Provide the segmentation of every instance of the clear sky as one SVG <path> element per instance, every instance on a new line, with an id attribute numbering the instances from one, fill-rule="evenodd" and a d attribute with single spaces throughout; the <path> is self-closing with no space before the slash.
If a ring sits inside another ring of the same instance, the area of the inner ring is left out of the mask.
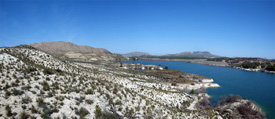
<path id="1" fill-rule="evenodd" d="M 142 51 L 157 55 L 187 51 L 208 51 L 217 55 L 232 57 L 252 57 L 275 58 L 275 0 L 166 0 L 150 0 L 122 0 L 118 1 L 114 0 L 70 1 L 57 0 L 53 1 L 43 0 L 39 1 L 35 0 L 19 0 L 15 1 L 11 0 L 0 0 L 0 46 L 12 46 L 22 44 L 36 43 L 52 41 L 66 41 L 81 45 L 86 45 L 98 48 L 105 48 L 114 53 L 126 53 L 134 51 Z"/>

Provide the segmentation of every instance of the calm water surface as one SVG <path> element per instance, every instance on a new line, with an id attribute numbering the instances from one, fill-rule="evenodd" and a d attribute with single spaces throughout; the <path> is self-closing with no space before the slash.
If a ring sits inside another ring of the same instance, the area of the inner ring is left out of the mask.
<path id="1" fill-rule="evenodd" d="M 162 67 L 168 66 L 169 69 L 175 69 L 183 72 L 196 74 L 201 75 L 208 77 L 213 78 L 215 83 L 219 84 L 222 87 L 214 88 L 209 88 L 205 91 L 211 96 L 211 102 L 217 102 L 220 96 L 227 96 L 230 94 L 239 95 L 244 98 L 244 97 L 257 103 L 263 110 L 268 118 L 269 119 L 275 119 L 275 74 L 264 73 L 260 72 L 251 72 L 237 69 L 220 67 L 216 67 L 197 64 L 191 63 L 177 62 L 155 61 L 144 61 L 124 61 L 129 62 L 137 64 L 143 64 L 147 65 L 148 64 L 157 65 L 161 64 Z"/>

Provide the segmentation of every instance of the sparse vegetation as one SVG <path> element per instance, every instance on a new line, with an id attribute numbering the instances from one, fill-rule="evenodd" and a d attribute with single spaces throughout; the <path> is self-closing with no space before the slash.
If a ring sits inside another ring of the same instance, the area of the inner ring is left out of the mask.
<path id="1" fill-rule="evenodd" d="M 13 116 L 12 115 L 11 107 L 8 105 L 7 104 L 5 108 L 6 110 L 6 115 L 9 117 Z"/>
<path id="2" fill-rule="evenodd" d="M 136 118 L 141 115 L 149 116 L 147 118 L 177 118 L 179 117 L 186 118 L 190 115 L 200 118 L 212 118 L 218 110 L 222 114 L 216 107 L 211 109 L 208 98 L 200 98 L 196 103 L 198 95 L 190 95 L 181 90 L 177 91 L 176 87 L 183 83 L 188 85 L 194 83 L 199 83 L 199 81 L 207 77 L 184 73 L 176 70 L 165 69 L 167 70 L 151 70 L 139 72 L 116 67 L 120 64 L 117 62 L 114 67 L 112 64 L 76 62 L 63 61 L 45 53 L 37 50 L 8 48 L 4 48 L 10 58 L 9 60 L 0 60 L 1 73 L 0 86 L 4 95 L 3 102 L 8 102 L 4 106 L 5 113 L 1 115 L 5 118 L 41 118 L 45 119 L 56 118 L 85 118 L 89 119 L 93 115 L 97 118 L 102 119 Z M 220 102 L 220 106 L 228 104 L 232 102 L 242 100 L 238 98 L 231 97 Z M 242 115 L 251 115 L 253 111 L 242 111 L 247 110 L 240 106 L 238 109 Z M 197 104 L 193 111 L 187 110 Z M 176 90 L 170 90 L 172 84 Z M 89 114 L 91 110 L 94 110 L 94 114 Z M 137 69 L 141 65 L 135 65 Z M 14 56 L 16 60 L 12 61 Z M 247 118 L 252 116 L 243 116 Z M 9 102 L 11 98 L 13 102 Z M 201 91 L 196 92 L 201 94 Z M 73 113 L 68 114 L 69 111 Z"/>
<path id="3" fill-rule="evenodd" d="M 84 119 L 85 116 L 89 114 L 90 114 L 88 110 L 85 108 L 81 107 L 79 111 L 80 117 L 80 119 Z"/>

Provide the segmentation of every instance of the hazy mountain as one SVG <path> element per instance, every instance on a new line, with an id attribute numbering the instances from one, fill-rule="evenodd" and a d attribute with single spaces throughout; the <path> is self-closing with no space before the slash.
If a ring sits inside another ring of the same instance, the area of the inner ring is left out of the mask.
<path id="1" fill-rule="evenodd" d="M 57 42 L 45 42 L 28 44 L 38 49 L 54 55 L 63 58 L 68 58 L 76 60 L 93 61 L 106 61 L 115 60 L 118 58 L 122 58 L 122 56 L 115 54 L 113 54 L 109 51 L 105 49 L 101 48 L 95 48 L 88 46 L 84 46 L 78 45 L 68 42 L 59 41 Z"/>
<path id="2" fill-rule="evenodd" d="M 122 54 L 123 56 L 128 57 L 140 56 L 147 55 L 151 55 L 149 53 L 143 52 L 129 52 L 131 53 Z"/>
<path id="3" fill-rule="evenodd" d="M 219 57 L 219 56 L 211 54 L 210 52 L 206 51 L 196 51 L 194 52 L 183 52 L 174 54 L 170 54 L 164 55 L 162 56 L 175 57 L 197 57 L 206 58 L 215 57 Z"/>

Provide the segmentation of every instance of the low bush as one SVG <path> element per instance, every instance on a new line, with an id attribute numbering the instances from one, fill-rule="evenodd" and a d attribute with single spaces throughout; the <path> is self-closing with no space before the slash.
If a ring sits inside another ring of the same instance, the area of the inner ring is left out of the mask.
<path id="1" fill-rule="evenodd" d="M 8 105 L 7 104 L 5 108 L 6 110 L 6 115 L 9 117 L 13 116 L 12 115 L 11 107 Z"/>
<path id="2" fill-rule="evenodd" d="M 85 103 L 92 104 L 93 102 L 93 100 L 89 99 L 85 100 L 87 102 Z"/>
<path id="3" fill-rule="evenodd" d="M 46 91 L 48 91 L 50 88 L 49 83 L 48 85 L 47 81 L 44 81 L 40 84 L 43 86 L 43 90 Z"/>
<path id="4" fill-rule="evenodd" d="M 51 75 L 55 73 L 55 70 L 49 68 L 45 68 L 43 71 L 44 74 L 47 75 Z"/>
<path id="5" fill-rule="evenodd" d="M 20 119 L 28 119 L 30 115 L 28 114 L 24 111 L 20 114 Z"/>
<path id="6" fill-rule="evenodd" d="M 18 95 L 22 95 L 23 93 L 23 91 L 18 90 L 14 88 L 13 90 L 12 88 L 12 94 L 16 96 Z"/>
<path id="7" fill-rule="evenodd" d="M 239 95 L 229 95 L 228 99 L 226 96 L 220 97 L 220 100 L 217 104 L 217 106 L 222 106 L 227 104 L 230 103 L 236 102 L 242 99 Z"/>
<path id="8" fill-rule="evenodd" d="M 243 117 L 241 118 L 248 119 L 264 119 L 266 118 L 264 114 L 259 111 L 253 110 L 251 104 L 252 104 L 251 102 L 247 102 L 247 103 L 240 105 L 237 109 L 241 115 Z"/>
<path id="9" fill-rule="evenodd" d="M 85 116 L 91 113 L 86 109 L 87 108 L 81 107 L 79 111 L 80 118 L 83 119 L 84 119 Z"/>
<path id="10" fill-rule="evenodd" d="M 205 109 L 210 108 L 210 102 L 208 98 L 204 96 L 203 96 L 201 100 L 196 104 L 198 105 L 196 105 L 198 109 Z"/>
<path id="11" fill-rule="evenodd" d="M 87 89 L 85 93 L 86 94 L 94 94 L 93 90 L 91 89 Z"/>
<path id="12" fill-rule="evenodd" d="M 45 104 L 44 99 L 40 98 L 38 98 L 37 100 L 37 104 L 40 108 L 41 107 Z"/>

